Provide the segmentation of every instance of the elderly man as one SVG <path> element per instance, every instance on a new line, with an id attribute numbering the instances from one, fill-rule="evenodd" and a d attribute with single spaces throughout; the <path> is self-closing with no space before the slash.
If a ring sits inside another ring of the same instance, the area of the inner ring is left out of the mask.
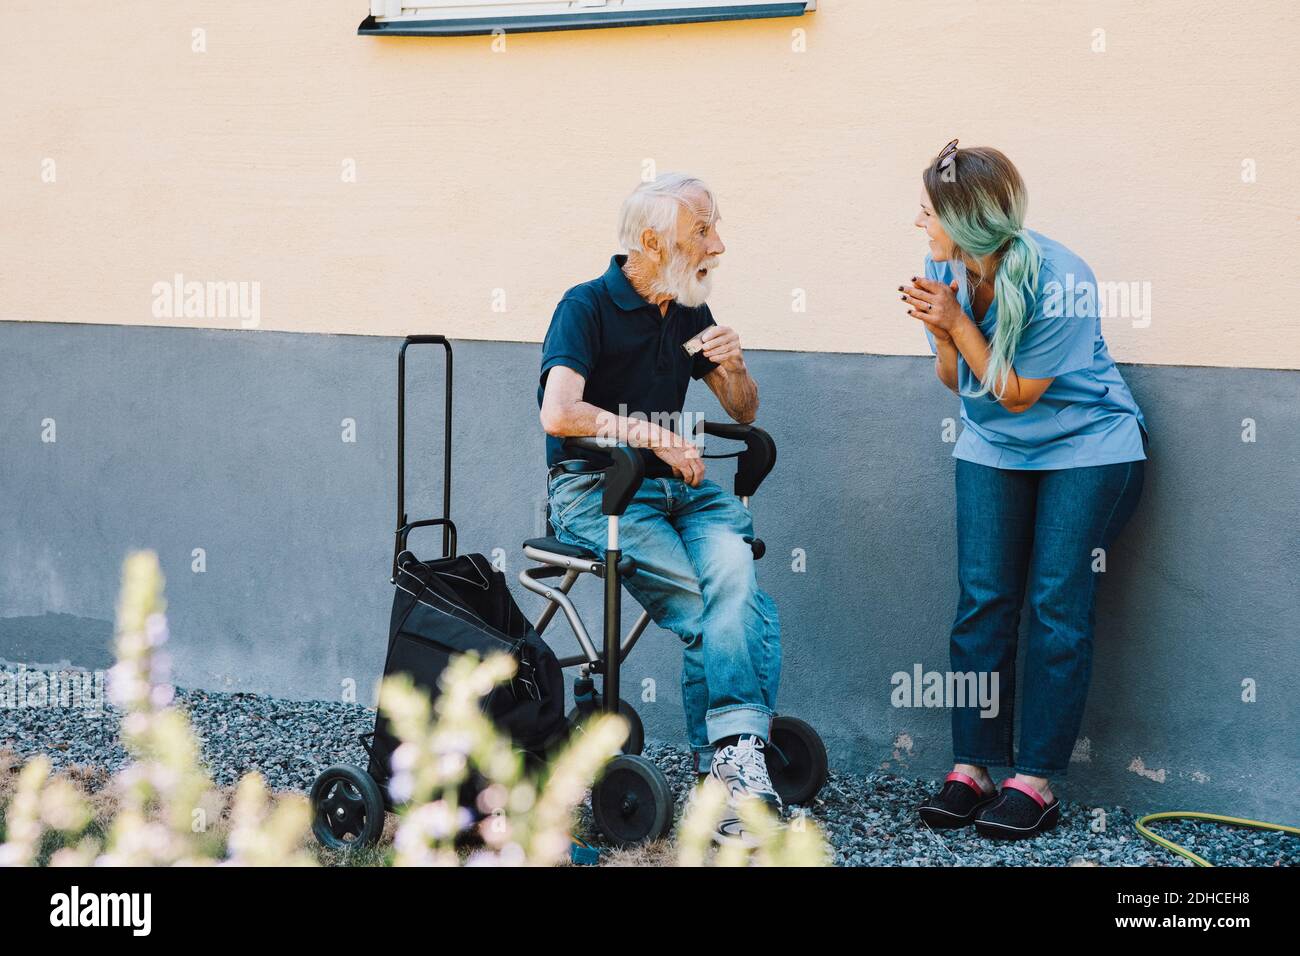
<path id="1" fill-rule="evenodd" d="M 548 447 L 550 519 L 560 540 L 600 552 L 605 548 L 606 520 L 600 510 L 599 477 L 590 473 L 591 464 L 563 446 L 564 436 L 610 436 L 642 450 L 646 477 L 620 522 L 623 550 L 636 561 L 638 572 L 625 582 L 628 590 L 660 626 L 678 635 L 684 643 L 682 689 L 689 741 L 699 774 L 709 773 L 727 786 L 732 808 L 720 825 L 718 839 L 747 839 L 734 805 L 746 793 L 780 807 L 763 754 L 775 705 L 781 658 L 778 617 L 772 600 L 757 584 L 750 544 L 753 532 L 750 514 L 734 496 L 704 476 L 705 466 L 696 443 L 660 423 L 679 421 L 690 378 L 703 379 L 731 417 L 742 424 L 754 421 L 759 391 L 746 366 L 736 331 L 716 324 L 706 302 L 724 246 L 718 234 L 718 210 L 713 194 L 698 178 L 667 173 L 635 190 L 622 206 L 620 238 L 627 255 L 614 255 L 604 275 L 567 290 L 556 309 L 544 342 L 538 399 Z M 690 356 L 682 345 L 697 336 L 703 348 Z"/>

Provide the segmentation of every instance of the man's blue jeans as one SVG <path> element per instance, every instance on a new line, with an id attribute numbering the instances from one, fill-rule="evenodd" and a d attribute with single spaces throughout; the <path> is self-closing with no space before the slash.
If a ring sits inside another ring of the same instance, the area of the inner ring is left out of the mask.
<path id="1" fill-rule="evenodd" d="M 1017 772 L 1042 777 L 1065 774 L 1079 729 L 1091 674 L 1095 596 L 1105 554 L 1135 509 L 1143 484 L 1143 461 L 1046 471 L 998 469 L 958 459 L 956 467 L 959 604 L 950 640 L 951 667 L 955 673 L 998 673 L 999 711 L 993 718 L 981 717 L 978 706 L 953 707 L 952 727 L 955 763 L 1015 768 Z M 1013 755 L 1013 728 L 1017 646 L 1022 603 L 1029 615 L 1019 750 Z"/>
<path id="2" fill-rule="evenodd" d="M 694 489 L 678 478 L 646 478 L 619 523 L 620 548 L 636 561 L 637 572 L 624 580 L 625 588 L 661 627 L 678 635 L 685 645 L 681 680 L 688 739 L 700 772 L 707 771 L 717 741 L 730 735 L 751 734 L 767 740 L 780 677 L 781 653 L 778 615 L 771 597 L 758 587 L 751 545 L 753 527 L 749 512 L 736 497 L 706 478 Z M 604 555 L 608 521 L 601 511 L 602 474 L 559 474 L 549 482 L 550 515 L 557 539 Z"/>

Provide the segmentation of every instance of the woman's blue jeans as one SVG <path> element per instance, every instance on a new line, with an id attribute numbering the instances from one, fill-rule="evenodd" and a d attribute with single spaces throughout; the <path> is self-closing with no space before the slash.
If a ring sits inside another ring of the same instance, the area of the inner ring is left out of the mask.
<path id="1" fill-rule="evenodd" d="M 995 717 L 982 717 L 979 705 L 953 708 L 952 728 L 955 763 L 1014 768 L 1019 773 L 1045 777 L 1065 774 L 1080 727 L 1091 673 L 1096 588 L 1110 562 L 1108 550 L 1135 509 L 1143 485 L 1144 461 L 1046 471 L 1000 469 L 957 459 L 956 466 L 958 561 L 960 597 L 949 645 L 953 672 L 998 675 L 999 707 Z M 1027 609 L 1028 621 L 1018 752 L 1013 752 L 1017 649 L 1022 605 Z"/>

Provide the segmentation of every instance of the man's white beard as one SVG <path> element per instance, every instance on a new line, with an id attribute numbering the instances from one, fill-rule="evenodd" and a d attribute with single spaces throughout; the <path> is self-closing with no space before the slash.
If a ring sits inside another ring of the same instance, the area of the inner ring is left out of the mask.
<path id="1" fill-rule="evenodd" d="M 692 265 L 686 256 L 676 252 L 669 262 L 659 283 L 663 293 L 671 296 L 681 305 L 692 308 L 702 305 L 707 299 L 712 289 L 713 274 L 719 263 L 719 257 L 711 257 L 697 266 Z M 697 275 L 698 268 L 704 268 L 708 270 L 704 278 L 700 279 Z"/>

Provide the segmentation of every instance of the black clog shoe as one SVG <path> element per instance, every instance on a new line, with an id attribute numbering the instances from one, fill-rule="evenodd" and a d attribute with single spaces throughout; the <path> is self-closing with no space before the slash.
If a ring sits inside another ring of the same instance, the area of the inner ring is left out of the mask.
<path id="1" fill-rule="evenodd" d="M 998 792 L 985 793 L 975 779 L 963 773 L 955 771 L 948 774 L 940 791 L 918 807 L 918 814 L 930 827 L 947 829 L 967 826 L 974 821 L 980 810 L 998 798 Z"/>
<path id="2" fill-rule="evenodd" d="M 1003 781 L 1000 795 L 980 811 L 975 820 L 976 830 L 983 836 L 999 839 L 1023 839 L 1051 829 L 1058 824 L 1060 817 L 1060 800 L 1054 797 L 1050 805 L 1032 785 L 1010 778 Z"/>

